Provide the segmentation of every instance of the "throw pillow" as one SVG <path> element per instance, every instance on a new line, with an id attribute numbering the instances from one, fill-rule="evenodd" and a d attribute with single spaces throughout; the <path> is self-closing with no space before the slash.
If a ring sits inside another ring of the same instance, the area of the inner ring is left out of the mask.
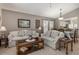
<path id="1" fill-rule="evenodd" d="M 24 36 L 24 31 L 19 31 L 18 33 L 18 37 L 19 35 L 20 37 Z"/>

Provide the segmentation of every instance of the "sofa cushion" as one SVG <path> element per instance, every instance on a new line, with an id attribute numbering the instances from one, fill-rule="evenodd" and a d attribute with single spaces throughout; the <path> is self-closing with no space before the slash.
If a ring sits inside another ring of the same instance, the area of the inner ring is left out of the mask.
<path id="1" fill-rule="evenodd" d="M 60 32 L 59 35 L 59 37 L 64 37 L 64 33 L 62 32 Z"/>
<path id="2" fill-rule="evenodd" d="M 11 34 L 9 35 L 15 36 L 19 35 L 16 33 L 19 31 L 13 31 L 9 33 Z"/>
<path id="3" fill-rule="evenodd" d="M 32 37 L 38 37 L 39 35 L 40 34 L 35 31 L 32 31 Z"/>
<path id="4" fill-rule="evenodd" d="M 11 39 L 13 40 L 17 40 L 28 39 L 30 37 L 28 36 L 25 36 L 21 37 L 15 37 Z"/>
<path id="5" fill-rule="evenodd" d="M 24 36 L 25 32 L 23 31 L 18 31 L 18 36 L 21 36 L 19 37 Z"/>
<path id="6" fill-rule="evenodd" d="M 32 31 L 32 35 L 37 33 L 36 32 L 36 31 Z"/>
<path id="7" fill-rule="evenodd" d="M 32 35 L 32 31 L 31 30 L 27 30 L 25 33 L 25 37 L 26 36 Z"/>
<path id="8" fill-rule="evenodd" d="M 44 40 L 53 41 L 55 39 L 53 38 L 44 36 L 41 38 L 44 38 Z"/>
<path id="9" fill-rule="evenodd" d="M 46 31 L 48 32 L 44 33 L 44 36 L 50 37 L 51 35 L 51 31 Z"/>
<path id="10" fill-rule="evenodd" d="M 59 36 L 59 32 L 55 30 L 53 30 L 51 34 L 51 37 L 55 38 L 55 37 Z"/>

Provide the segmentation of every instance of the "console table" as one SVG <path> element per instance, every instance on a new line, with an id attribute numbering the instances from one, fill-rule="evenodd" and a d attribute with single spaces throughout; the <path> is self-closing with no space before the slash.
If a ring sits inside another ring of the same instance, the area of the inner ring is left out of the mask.
<path id="1" fill-rule="evenodd" d="M 73 51 L 73 40 L 71 40 L 66 38 L 63 38 L 59 39 L 59 50 L 61 50 L 62 44 L 61 46 L 61 42 L 64 43 L 64 47 L 66 51 L 66 54 L 68 54 L 68 44 L 70 43 L 71 44 L 70 48 L 71 46 L 71 51 Z"/>

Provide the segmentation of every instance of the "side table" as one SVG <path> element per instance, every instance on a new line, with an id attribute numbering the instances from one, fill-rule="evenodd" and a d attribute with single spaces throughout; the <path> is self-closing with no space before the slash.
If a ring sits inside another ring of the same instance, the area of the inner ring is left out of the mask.
<path id="1" fill-rule="evenodd" d="M 7 46 L 8 48 L 8 38 L 6 37 L 2 38 L 0 38 L 0 46 L 2 46 L 2 42 L 4 42 L 5 49 Z"/>
<path id="2" fill-rule="evenodd" d="M 73 40 L 72 40 L 65 38 L 61 38 L 59 41 L 59 50 L 61 50 L 61 46 L 62 48 L 61 43 L 62 41 L 64 43 L 64 47 L 66 51 L 66 54 L 68 54 L 68 45 L 70 42 L 71 46 L 71 51 L 73 51 Z"/>

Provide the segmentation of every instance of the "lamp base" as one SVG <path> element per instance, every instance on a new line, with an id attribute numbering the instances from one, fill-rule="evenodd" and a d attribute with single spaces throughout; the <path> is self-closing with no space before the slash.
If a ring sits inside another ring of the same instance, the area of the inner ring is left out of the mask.
<path id="1" fill-rule="evenodd" d="M 5 34 L 3 32 L 1 35 L 1 38 L 5 38 Z"/>
<path id="2" fill-rule="evenodd" d="M 41 34 L 39 32 L 39 37 L 41 37 Z"/>

